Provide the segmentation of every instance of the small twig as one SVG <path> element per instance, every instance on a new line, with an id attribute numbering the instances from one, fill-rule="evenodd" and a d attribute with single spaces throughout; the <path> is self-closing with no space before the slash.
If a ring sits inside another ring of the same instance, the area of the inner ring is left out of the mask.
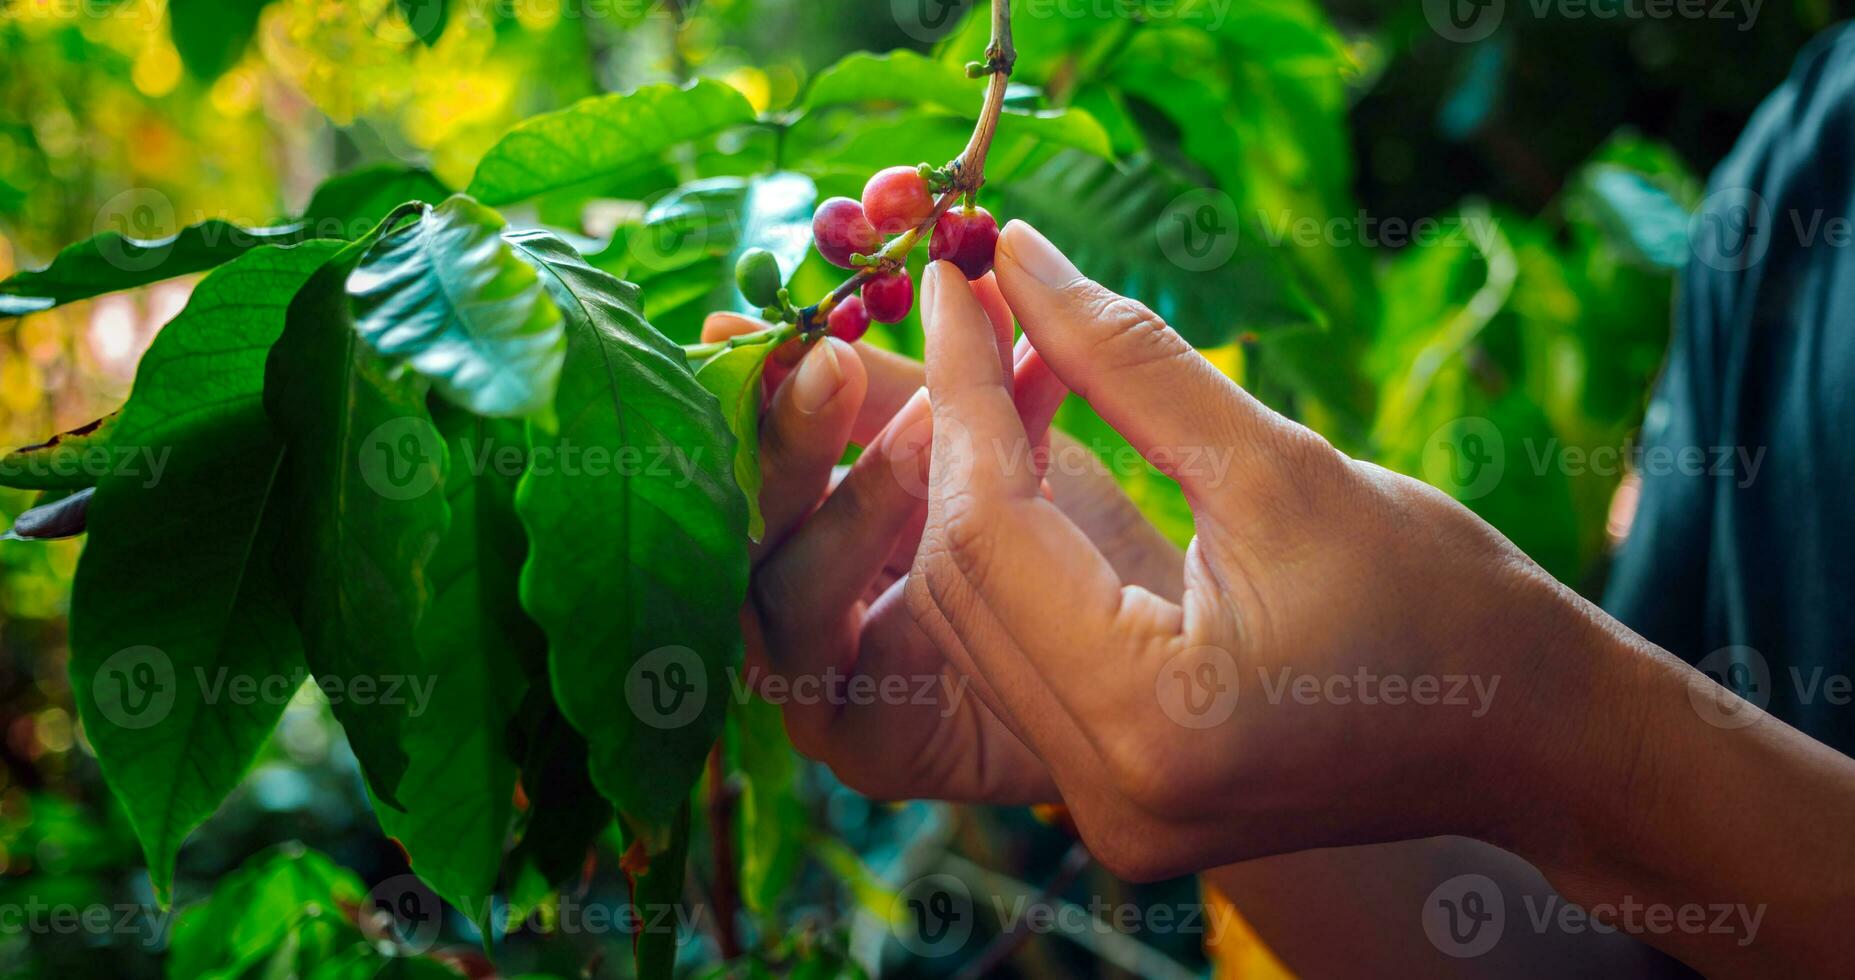
<path id="1" fill-rule="evenodd" d="M 711 857 L 714 868 L 710 899 L 717 923 L 716 933 L 723 960 L 734 960 L 743 954 L 743 948 L 736 931 L 740 901 L 740 889 L 734 847 L 735 806 L 738 795 L 728 778 L 720 742 L 711 751 L 708 763 L 708 820 L 711 837 Z"/>
<path id="2" fill-rule="evenodd" d="M 1011 927 L 997 936 L 971 961 L 955 975 L 955 980 L 975 980 L 993 974 L 1032 934 L 1024 925 L 1029 916 L 1021 916 Z M 1031 903 L 1033 907 L 1046 904 L 1063 891 L 1090 865 L 1092 858 L 1085 845 L 1077 840 L 1065 853 L 1056 871 Z"/>
<path id="3" fill-rule="evenodd" d="M 683 346 L 686 356 L 691 359 L 701 360 L 734 348 L 764 344 L 772 344 L 776 346 L 797 333 L 796 325 L 784 324 L 767 329 L 741 334 L 722 340 Z"/>

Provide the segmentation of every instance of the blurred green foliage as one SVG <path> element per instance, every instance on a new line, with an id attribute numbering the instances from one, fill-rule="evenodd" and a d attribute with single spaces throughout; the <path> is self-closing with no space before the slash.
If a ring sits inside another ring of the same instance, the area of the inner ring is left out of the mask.
<path id="1" fill-rule="evenodd" d="M 997 214 L 1038 218 L 1095 273 L 1158 307 L 1255 393 L 1356 453 L 1452 489 L 1562 580 L 1592 591 L 1628 511 L 1615 505 L 1621 470 L 1537 463 L 1628 443 L 1665 344 L 1685 211 L 1757 100 L 1781 78 L 1802 41 L 1840 14 L 1828 0 L 1769 5 L 1755 22 L 1575 17 L 1516 2 L 1490 38 L 1461 45 L 1437 34 L 1416 2 L 1263 0 L 1251 5 L 1032 2 L 1019 4 L 1017 92 L 988 169 Z M 309 194 L 328 174 L 392 161 L 423 166 L 450 188 L 468 185 L 481 157 L 517 121 L 597 93 L 706 78 L 736 92 L 766 124 L 691 146 L 636 148 L 635 164 L 588 187 L 556 187 L 511 217 L 559 227 L 595 247 L 594 264 L 644 285 L 646 313 L 676 340 L 691 340 L 704 311 L 733 303 L 724 270 L 745 233 L 707 235 L 690 251 L 662 245 L 703 215 L 802 212 L 813 197 L 852 193 L 879 166 L 949 159 L 966 141 L 979 91 L 957 72 L 984 47 L 983 16 L 931 30 L 903 4 L 771 0 L 451 1 L 5 0 L 0 12 L 0 277 L 43 265 L 64 245 L 107 230 L 150 239 L 209 218 L 260 226 L 317 209 Z M 351 756 L 325 705 L 306 697 L 290 707 L 256 770 L 181 856 L 178 905 L 221 891 L 153 940 L 146 921 L 124 930 L 0 934 L 0 975 L 161 975 L 164 941 L 174 962 L 237 971 L 264 957 L 366 958 L 366 944 L 328 909 L 406 871 L 405 856 L 377 830 Z M 1029 881 L 1049 874 L 1067 845 L 1061 833 L 1020 815 L 872 805 L 774 746 L 778 719 L 756 708 L 737 713 L 727 750 L 744 773 L 745 900 L 777 962 L 836 964 L 861 933 L 853 909 L 887 905 L 881 871 L 909 867 L 925 841 Z M 64 617 L 80 544 L 0 543 L 0 903 L 141 904 L 153 898 L 131 832 L 101 782 L 71 710 Z M 19 446 L 110 411 L 123 401 L 140 351 L 186 299 L 184 280 L 0 321 L 0 445 Z M 1239 262 L 1224 279 L 1195 278 L 1148 236 L 1188 191 L 1240 230 Z M 525 970 L 570 972 L 596 955 L 625 962 L 624 936 L 554 942 L 523 935 L 509 960 Z M 1175 487 L 1146 467 L 1128 468 L 1123 483 L 1170 536 L 1188 538 L 1191 519 Z M 1465 428 L 1481 421 L 1500 434 L 1506 475 L 1487 491 L 1458 472 Z M 1102 454 L 1125 459 L 1126 444 L 1076 400 L 1058 422 Z M 607 839 L 577 901 L 622 900 L 618 839 Z M 278 910 L 263 936 L 186 925 L 252 905 Z M 1031 944 L 1012 961 L 1015 969 L 1090 969 L 1088 954 Z M 795 293 L 822 294 L 836 272 L 797 250 Z M 873 340 L 917 352 L 920 325 L 913 317 Z M 349 184 L 327 214 L 359 213 L 365 178 Z M 0 521 L 9 525 L 31 496 L 0 489 Z M 1263 284 L 1282 288 L 1283 306 L 1260 313 L 1250 304 Z M 299 838 L 332 856 L 268 851 Z M 1176 940 L 1163 954 L 1196 963 L 1193 944 Z M 769 833 L 768 826 L 812 826 L 809 836 Z M 480 936 L 446 935 L 464 951 Z"/>

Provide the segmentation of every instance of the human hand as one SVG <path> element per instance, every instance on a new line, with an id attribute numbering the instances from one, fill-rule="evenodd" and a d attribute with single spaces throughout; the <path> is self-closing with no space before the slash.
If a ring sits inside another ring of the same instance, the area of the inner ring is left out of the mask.
<path id="1" fill-rule="evenodd" d="M 902 607 L 899 580 L 911 562 L 926 510 L 926 451 L 931 434 L 921 364 L 890 352 L 828 338 L 811 345 L 794 367 L 783 349 L 767 371 L 773 396 L 761 424 L 762 507 L 767 531 L 753 550 L 752 592 L 742 615 L 747 644 L 746 672 L 756 691 L 781 706 L 790 736 L 803 752 L 828 764 L 846 784 L 876 798 L 924 797 L 1011 803 L 1045 802 L 1056 796 L 1043 766 L 978 702 Z M 1026 426 L 1042 430 L 1064 392 L 1035 358 L 1019 362 Z M 992 313 L 995 365 L 1009 355 L 1010 317 L 989 276 L 979 284 L 979 295 Z M 703 340 L 717 340 L 765 326 L 746 317 L 716 313 L 704 325 Z M 831 489 L 834 465 L 852 441 L 864 450 Z"/>
<path id="2" fill-rule="evenodd" d="M 1197 524 L 1178 597 L 1129 581 L 1070 518 L 1041 494 L 1036 469 L 1014 464 L 1032 443 L 993 352 L 982 303 L 958 272 L 930 266 L 922 295 L 934 429 L 929 519 L 905 588 L 908 608 L 938 649 L 969 677 L 992 713 L 1042 759 L 1096 856 L 1126 877 L 1155 878 L 1276 852 L 1449 833 L 1495 837 L 1551 745 L 1550 708 L 1575 704 L 1611 670 L 1601 661 L 1545 663 L 1545 640 L 1602 618 L 1466 509 L 1428 486 L 1342 455 L 1315 433 L 1269 410 L 1214 369 L 1151 311 L 1088 280 L 1029 226 L 1013 221 L 1001 239 L 995 268 L 999 287 L 1043 362 L 1187 493 Z"/>

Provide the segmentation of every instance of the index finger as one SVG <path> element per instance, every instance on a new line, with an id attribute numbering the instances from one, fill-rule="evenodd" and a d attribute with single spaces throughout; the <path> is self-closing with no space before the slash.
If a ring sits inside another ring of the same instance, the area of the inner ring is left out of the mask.
<path id="1" fill-rule="evenodd" d="M 1090 651 L 1124 648 L 1178 628 L 1179 609 L 1140 589 L 1124 590 L 1118 576 L 1081 530 L 1038 492 L 1039 477 L 1029 458 L 1027 433 L 995 358 L 976 299 L 952 266 L 939 262 L 930 268 L 924 315 L 928 323 L 928 378 L 934 425 L 928 524 L 916 559 L 912 587 L 929 601 L 971 662 L 1029 732 L 1043 726 L 1050 692 L 1073 709 L 1102 699 L 1092 676 L 1074 668 L 1090 659 Z M 1061 728 L 1046 728 L 1046 738 L 1062 738 Z"/>

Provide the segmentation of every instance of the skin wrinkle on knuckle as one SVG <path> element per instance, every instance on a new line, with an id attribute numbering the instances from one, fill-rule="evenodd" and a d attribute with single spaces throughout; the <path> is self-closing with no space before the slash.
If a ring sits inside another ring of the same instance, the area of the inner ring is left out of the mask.
<path id="1" fill-rule="evenodd" d="M 979 595 L 984 588 L 992 561 L 994 535 L 990 532 L 995 519 L 990 508 L 976 502 L 971 494 L 963 494 L 950 500 L 940 529 L 939 542 L 952 565 L 975 595 Z"/>
<path id="2" fill-rule="evenodd" d="M 1195 350 L 1187 343 L 1155 312 L 1139 301 L 1109 293 L 1098 303 L 1095 316 L 1107 327 L 1096 335 L 1093 361 L 1115 371 L 1130 370 L 1196 354 Z"/>

